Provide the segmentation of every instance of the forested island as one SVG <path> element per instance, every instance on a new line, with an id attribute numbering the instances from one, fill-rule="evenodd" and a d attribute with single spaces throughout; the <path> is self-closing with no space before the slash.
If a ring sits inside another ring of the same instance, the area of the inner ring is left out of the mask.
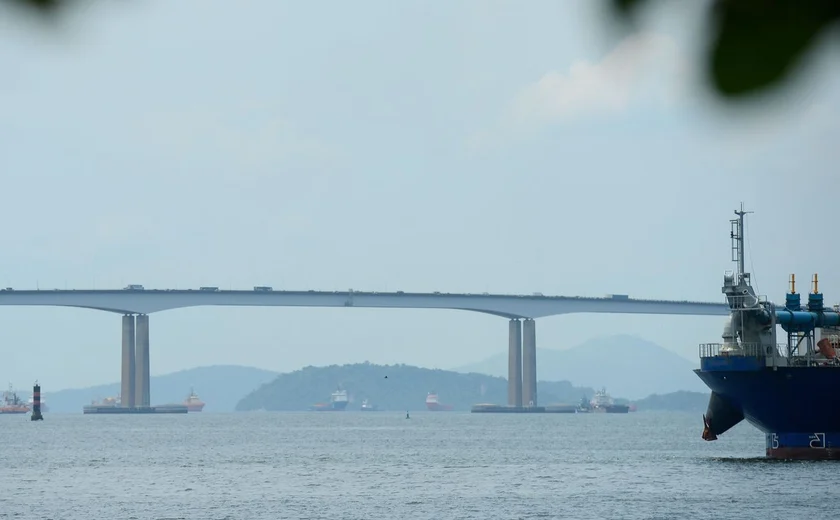
<path id="1" fill-rule="evenodd" d="M 294 372 L 279 375 L 276 379 L 259 387 L 239 401 L 235 410 L 242 411 L 264 410 L 269 411 L 283 411 L 306 410 L 315 403 L 329 401 L 331 393 L 340 388 L 347 391 L 350 402 L 346 410 L 359 410 L 363 400 L 367 399 L 381 410 L 424 410 L 427 393 L 436 391 L 442 403 L 453 405 L 454 410 L 468 411 L 473 404 L 481 403 L 507 404 L 507 381 L 503 378 L 474 373 L 467 374 L 437 369 L 428 369 L 401 364 L 397 365 L 379 365 L 366 363 L 338 366 L 314 367 L 310 366 Z M 591 397 L 594 393 L 593 389 L 573 386 L 570 382 L 550 382 L 540 381 L 537 386 L 540 404 L 563 403 L 578 403 L 582 397 Z"/>

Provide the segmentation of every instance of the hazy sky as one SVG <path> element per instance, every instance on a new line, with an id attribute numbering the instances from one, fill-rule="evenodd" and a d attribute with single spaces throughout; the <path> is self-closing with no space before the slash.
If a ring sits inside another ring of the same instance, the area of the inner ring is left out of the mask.
<path id="1" fill-rule="evenodd" d="M 332 2 L 184 2 L 91 3 L 55 31 L 0 12 L 0 178 L 3 186 L 0 285 L 18 288 L 118 288 L 133 282 L 155 288 L 235 287 L 529 293 L 721 300 L 722 273 L 729 268 L 729 219 L 740 200 L 757 213 L 749 221 L 751 268 L 760 292 L 782 301 L 789 273 L 797 273 L 802 290 L 817 271 L 828 302 L 840 301 L 836 240 L 840 111 L 840 62 L 836 45 L 822 45 L 792 88 L 739 111 L 728 110 L 705 94 L 697 68 L 703 25 L 699 3 L 660 7 L 644 20 L 644 32 L 628 37 L 614 31 L 595 1 Z M 507 349 L 507 320 L 457 311 L 207 307 L 169 311 L 151 315 L 151 372 L 157 374 L 201 365 L 234 363 L 284 371 L 320 364 L 368 361 L 451 368 Z M 119 380 L 120 316 L 91 310 L 0 307 L 0 382 L 25 387 L 38 377 L 46 390 Z M 565 349 L 595 335 L 636 333 L 695 361 L 698 343 L 719 341 L 722 318 L 612 315 L 569 315 L 537 320 L 539 347 Z"/>

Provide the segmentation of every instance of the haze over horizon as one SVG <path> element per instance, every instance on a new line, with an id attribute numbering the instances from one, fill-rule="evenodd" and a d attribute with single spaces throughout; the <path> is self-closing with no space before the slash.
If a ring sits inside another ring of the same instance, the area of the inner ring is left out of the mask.
<path id="1" fill-rule="evenodd" d="M 816 272 L 827 303 L 840 302 L 840 277 L 833 265 L 839 246 L 824 237 L 831 228 L 839 148 L 832 142 L 840 129 L 840 63 L 837 46 L 823 45 L 794 86 L 730 113 L 703 93 L 694 64 L 704 3 L 657 6 L 645 20 L 642 35 L 616 35 L 594 1 L 491 3 L 477 1 L 333 4 L 327 17 L 315 3 L 264 4 L 259 11 L 216 0 L 92 5 L 56 35 L 0 17 L 0 65 L 7 73 L 0 89 L 0 166 L 6 196 L 0 210 L 4 225 L 0 286 L 19 288 L 117 288 L 136 283 L 151 288 L 250 288 L 258 284 L 288 289 L 532 293 L 721 301 L 722 272 L 731 268 L 728 219 L 742 200 L 749 211 L 747 266 L 760 293 L 781 302 L 792 272 L 804 294 Z M 491 356 L 507 347 L 507 320 L 481 314 L 455 311 L 204 307 L 151 314 L 151 375 L 200 366 L 234 364 L 287 372 L 308 365 L 365 361 L 449 369 Z M 46 389 L 82 387 L 120 379 L 120 315 L 81 309 L 2 307 L 0 311 L 0 380 L 23 388 L 38 378 Z M 597 335 L 639 335 L 694 362 L 698 343 L 719 341 L 723 318 L 625 315 L 567 315 L 536 320 L 538 349 L 567 349 Z"/>

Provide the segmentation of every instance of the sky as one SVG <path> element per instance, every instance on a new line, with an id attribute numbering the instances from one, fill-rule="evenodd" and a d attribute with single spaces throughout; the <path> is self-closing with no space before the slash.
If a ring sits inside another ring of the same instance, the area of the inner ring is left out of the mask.
<path id="1" fill-rule="evenodd" d="M 597 1 L 581 0 L 330 3 L 328 11 L 312 2 L 184 2 L 89 3 L 53 27 L 0 13 L 0 182 L 3 188 L 0 285 L 18 288 L 120 288 L 131 283 L 153 288 L 249 288 L 261 284 L 285 289 L 473 292 L 597 296 L 615 292 L 643 298 L 721 301 L 722 275 L 730 263 L 729 221 L 742 200 L 749 210 L 747 266 L 760 293 L 783 301 L 789 273 L 796 273 L 803 293 L 816 272 L 828 302 L 840 302 L 835 230 L 840 96 L 840 59 L 829 37 L 820 42 L 789 86 L 736 108 L 712 97 L 699 68 L 705 43 L 703 2 L 656 5 L 643 13 L 638 33 L 620 32 Z M 152 375 L 223 362 L 289 372 L 304 366 L 367 361 L 451 369 L 507 349 L 507 320 L 463 311 L 198 307 L 154 313 L 150 318 Z M 120 316 L 78 308 L 0 308 L 0 380 L 24 387 L 37 378 L 46 389 L 88 386 L 120 379 Z M 723 318 L 576 314 L 537 320 L 538 347 L 566 349 L 593 337 L 624 333 L 641 336 L 694 361 L 699 343 L 720 341 Z"/>

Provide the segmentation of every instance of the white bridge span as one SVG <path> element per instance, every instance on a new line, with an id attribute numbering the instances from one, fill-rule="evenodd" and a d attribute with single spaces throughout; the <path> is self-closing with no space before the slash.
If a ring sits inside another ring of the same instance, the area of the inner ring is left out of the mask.
<path id="1" fill-rule="evenodd" d="M 31 306 L 57 306 L 86 308 L 125 314 L 148 314 L 172 309 L 200 306 L 243 306 L 330 307 L 439 309 L 463 310 L 486 313 L 514 319 L 535 318 L 572 313 L 623 313 L 701 315 L 729 315 L 726 303 L 710 302 L 633 299 L 622 295 L 600 298 L 559 296 L 445 293 L 289 291 L 201 290 L 81 290 L 0 290 L 0 305 Z"/>
<path id="2" fill-rule="evenodd" d="M 508 406 L 537 406 L 536 347 L 535 318 L 572 313 L 603 313 L 728 316 L 728 304 L 713 302 L 632 299 L 625 295 L 612 295 L 605 298 L 531 295 L 383 292 L 276 291 L 268 287 L 256 287 L 252 290 L 222 290 L 212 287 L 197 290 L 145 289 L 140 286 L 131 286 L 122 290 L 13 290 L 9 288 L 0 290 L 0 305 L 15 306 L 56 306 L 94 309 L 122 314 L 122 352 L 121 405 L 130 408 L 150 406 L 149 347 L 149 314 L 172 309 L 201 306 L 350 307 L 367 308 L 444 309 L 478 312 L 509 318 L 509 355 Z"/>

